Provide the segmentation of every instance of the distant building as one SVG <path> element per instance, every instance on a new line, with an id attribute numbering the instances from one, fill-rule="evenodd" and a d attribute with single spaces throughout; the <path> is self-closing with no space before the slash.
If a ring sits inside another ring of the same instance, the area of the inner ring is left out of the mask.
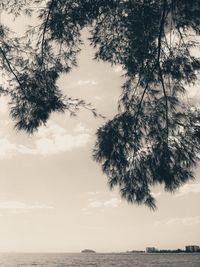
<path id="1" fill-rule="evenodd" d="M 200 251 L 200 247 L 196 245 L 190 245 L 185 247 L 186 252 L 199 252 Z"/>
<path id="2" fill-rule="evenodd" d="M 146 247 L 146 253 L 152 253 L 157 251 L 158 250 L 154 247 Z"/>

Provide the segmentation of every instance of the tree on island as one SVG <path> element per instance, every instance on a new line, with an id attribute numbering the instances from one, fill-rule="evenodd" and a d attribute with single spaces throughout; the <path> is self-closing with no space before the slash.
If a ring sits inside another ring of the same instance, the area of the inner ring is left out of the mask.
<path id="1" fill-rule="evenodd" d="M 97 253 L 93 250 L 89 249 L 85 249 L 80 252 L 82 253 Z"/>
<path id="2" fill-rule="evenodd" d="M 90 43 L 96 50 L 95 59 L 104 61 L 113 65 L 119 64 L 124 71 L 125 81 L 119 101 L 119 112 L 113 119 L 106 122 L 97 132 L 97 139 L 94 151 L 94 159 L 101 164 L 103 172 L 107 175 L 110 187 L 118 186 L 120 195 L 130 203 L 144 204 L 153 209 L 156 207 L 154 198 L 151 193 L 151 187 L 157 184 L 163 184 L 166 191 L 174 192 L 178 188 L 193 177 L 193 167 L 197 164 L 200 147 L 200 110 L 188 104 L 186 89 L 195 84 L 200 67 L 200 59 L 194 54 L 199 45 L 198 38 L 200 31 L 200 0 L 174 0 L 51 0 L 47 1 L 39 0 L 3 0 L 0 4 L 1 11 L 9 13 L 14 17 L 24 14 L 31 16 L 37 16 L 38 25 L 29 27 L 24 37 L 16 37 L 9 28 L 1 24 L 0 29 L 0 62 L 1 72 L 4 80 L 0 88 L 1 94 L 6 94 L 10 96 L 10 113 L 17 129 L 32 133 L 41 125 L 45 124 L 52 112 L 63 112 L 67 111 L 74 115 L 81 106 L 91 110 L 97 116 L 96 110 L 82 100 L 71 98 L 63 95 L 56 83 L 61 74 L 67 73 L 77 65 L 77 55 L 80 51 L 82 42 L 81 31 L 86 27 L 90 32 Z"/>

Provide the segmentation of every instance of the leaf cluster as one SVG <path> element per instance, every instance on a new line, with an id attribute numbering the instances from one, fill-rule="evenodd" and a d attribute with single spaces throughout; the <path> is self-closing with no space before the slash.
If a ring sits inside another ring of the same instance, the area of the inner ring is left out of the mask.
<path id="1" fill-rule="evenodd" d="M 56 83 L 62 73 L 67 73 L 77 66 L 77 56 L 81 49 L 83 42 L 81 32 L 86 28 L 90 30 L 90 43 L 96 50 L 95 59 L 107 62 L 112 65 L 119 64 L 124 71 L 126 80 L 122 88 L 122 93 L 119 100 L 119 113 L 112 119 L 105 123 L 97 132 L 97 141 L 94 150 L 94 157 L 102 166 L 103 172 L 108 176 L 110 187 L 118 186 L 121 196 L 132 203 L 145 204 L 153 209 L 157 206 L 150 189 L 156 184 L 163 184 L 165 189 L 172 192 L 187 181 L 193 178 L 193 167 L 197 164 L 199 152 L 200 126 L 199 122 L 200 116 L 199 110 L 190 106 L 186 97 L 186 87 L 196 84 L 200 67 L 200 59 L 192 52 L 200 46 L 197 37 L 200 32 L 200 2 L 196 0 L 191 1 L 183 0 L 78 0 L 50 0 L 45 2 L 41 0 L 7 0 L 0 4 L 1 9 L 15 17 L 23 13 L 37 17 L 39 24 L 28 28 L 24 37 L 17 37 L 4 25 L 0 25 L 0 63 L 2 75 L 5 79 L 1 87 L 0 93 L 6 93 L 11 96 L 10 113 L 16 124 L 16 128 L 32 133 L 42 124 L 46 123 L 51 113 L 56 111 L 61 112 L 68 111 L 74 116 L 81 106 L 91 110 L 95 116 L 99 113 L 83 100 L 75 99 L 63 95 Z"/>

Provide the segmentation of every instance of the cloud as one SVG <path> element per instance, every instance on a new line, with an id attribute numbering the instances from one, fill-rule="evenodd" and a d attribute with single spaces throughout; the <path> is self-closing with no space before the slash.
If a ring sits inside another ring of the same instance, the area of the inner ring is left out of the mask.
<path id="1" fill-rule="evenodd" d="M 86 193 L 90 196 L 95 196 L 100 194 L 100 192 L 98 191 L 91 191 Z"/>
<path id="2" fill-rule="evenodd" d="M 79 133 L 89 133 L 90 131 L 85 124 L 81 123 L 80 123 L 74 128 L 74 132 Z"/>
<path id="3" fill-rule="evenodd" d="M 83 147 L 89 142 L 90 137 L 89 130 L 82 124 L 78 124 L 75 128 L 73 133 L 69 133 L 63 128 L 57 124 L 53 123 L 54 122 L 49 122 L 48 127 L 41 127 L 36 137 L 38 137 L 35 142 L 35 153 L 46 156 L 44 155 L 49 155 L 56 154 L 64 152 L 69 151 L 76 148 Z"/>
<path id="4" fill-rule="evenodd" d="M 0 98 L 0 113 L 7 113 L 8 111 L 8 101 L 6 97 L 2 96 Z"/>
<path id="5" fill-rule="evenodd" d="M 115 208 L 119 206 L 121 202 L 121 200 L 117 198 L 111 198 L 110 200 L 106 201 L 93 201 L 89 203 L 88 208 L 105 208 L 103 207 L 108 208 Z"/>
<path id="6" fill-rule="evenodd" d="M 122 67 L 121 65 L 116 65 L 113 67 L 113 71 L 116 73 L 118 73 L 122 75 L 126 73 L 125 72 Z"/>
<path id="7" fill-rule="evenodd" d="M 190 226 L 191 225 L 196 225 L 200 223 L 200 216 L 195 216 L 195 217 L 179 218 L 173 218 L 166 222 L 166 224 L 170 225 L 177 224 L 181 224 Z"/>
<path id="8" fill-rule="evenodd" d="M 75 83 L 73 83 L 73 86 L 77 86 L 88 85 L 92 85 L 93 86 L 98 84 L 96 80 L 92 79 L 88 79 L 90 80 L 79 80 Z"/>
<path id="9" fill-rule="evenodd" d="M 0 148 L 1 146 L 0 154 L 0 158 L 10 158 L 15 155 L 19 154 L 36 155 L 40 155 L 45 156 L 57 154 L 72 150 L 78 148 L 83 147 L 89 142 L 90 138 L 89 130 L 86 126 L 82 124 L 78 124 L 75 128 L 73 132 L 69 133 L 62 127 L 54 122 L 50 121 L 46 127 L 44 126 L 40 128 L 38 132 L 33 139 L 33 143 L 32 147 L 28 147 L 24 145 L 12 143 L 8 137 L 3 137 L 1 133 L 0 140 Z"/>
<path id="10" fill-rule="evenodd" d="M 99 101 L 103 99 L 103 97 L 101 96 L 96 95 L 93 97 L 95 100 L 99 100 Z"/>
<path id="11" fill-rule="evenodd" d="M 157 192 L 157 193 L 152 192 L 152 196 L 155 198 L 161 196 L 163 194 L 161 192 Z"/>
<path id="12" fill-rule="evenodd" d="M 157 221 L 155 224 L 156 226 L 161 225 L 166 225 L 170 226 L 179 225 L 181 224 L 187 226 L 197 225 L 200 224 L 200 216 L 195 216 L 193 217 L 176 218 L 172 218 L 165 220 L 161 221 Z"/>
<path id="13" fill-rule="evenodd" d="M 42 204 L 34 203 L 36 204 L 26 204 L 22 202 L 16 201 L 6 201 L 4 202 L 0 202 L 0 211 L 6 211 L 6 213 L 18 214 L 19 213 L 26 213 L 35 210 L 52 209 L 54 208 L 51 206 L 46 205 Z"/>
<path id="14" fill-rule="evenodd" d="M 13 157 L 14 155 L 21 154 L 25 154 L 29 155 L 32 154 L 32 155 L 36 154 L 36 150 L 31 148 L 29 148 L 23 145 L 19 145 L 11 142 L 8 137 L 1 138 L 0 136 L 0 159 L 9 159 Z"/>
<path id="15" fill-rule="evenodd" d="M 121 200 L 117 198 L 113 198 L 109 200 L 104 202 L 104 206 L 107 207 L 118 207 L 121 202 Z"/>
<path id="16" fill-rule="evenodd" d="M 88 206 L 90 208 L 99 208 L 104 206 L 104 203 L 99 201 L 95 201 L 91 202 Z"/>
<path id="17" fill-rule="evenodd" d="M 25 154 L 34 154 L 34 153 L 33 149 L 32 149 L 20 144 L 20 145 L 13 143 L 12 142 L 9 138 L 8 136 L 4 136 L 2 132 L 0 132 L 0 159 L 11 158 L 12 158 L 13 155 L 18 153 Z"/>
<path id="18" fill-rule="evenodd" d="M 192 184 L 186 184 L 181 187 L 175 196 L 176 197 L 181 197 L 192 193 L 195 194 L 200 193 L 200 183 L 196 183 Z"/>
<path id="19" fill-rule="evenodd" d="M 1 138 L 0 136 L 0 158 L 10 158 L 14 151 L 16 151 L 16 145 L 11 143 L 7 138 Z"/>
<path id="20" fill-rule="evenodd" d="M 69 151 L 76 148 L 83 147 L 87 144 L 90 138 L 91 137 L 87 134 L 80 134 L 76 135 L 66 134 L 57 134 L 59 135 L 52 136 L 49 138 L 44 137 L 37 140 L 36 140 L 35 144 L 36 144 L 35 154 L 45 155 L 49 155 L 56 154 L 67 151 Z"/>

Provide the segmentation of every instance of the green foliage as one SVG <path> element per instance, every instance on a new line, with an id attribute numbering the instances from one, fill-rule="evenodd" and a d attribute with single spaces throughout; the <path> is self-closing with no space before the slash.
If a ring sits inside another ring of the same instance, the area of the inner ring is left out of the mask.
<path id="1" fill-rule="evenodd" d="M 16 17 L 23 12 L 34 17 L 37 13 L 40 24 L 29 28 L 24 37 L 13 37 L 11 31 L 2 25 L 0 29 L 0 65 L 3 73 L 9 75 L 7 86 L 3 85 L 0 92 L 9 94 L 11 98 L 10 110 L 17 127 L 31 133 L 47 121 L 51 112 L 61 112 L 68 111 L 72 114 L 76 113 L 80 106 L 91 109 L 95 116 L 97 112 L 88 106 L 84 101 L 63 96 L 56 84 L 57 80 L 62 73 L 67 73 L 77 65 L 77 55 L 82 47 L 81 30 L 89 26 L 91 44 L 96 50 L 95 58 L 113 64 L 120 64 L 125 72 L 126 81 L 122 88 L 122 92 L 119 102 L 119 113 L 112 119 L 105 123 L 97 132 L 97 140 L 94 150 L 94 159 L 102 165 L 103 172 L 108 176 L 110 187 L 118 186 L 121 196 L 131 203 L 144 204 L 153 209 L 157 206 L 151 191 L 152 186 L 163 183 L 165 190 L 172 192 L 189 180 L 193 178 L 193 168 L 198 162 L 200 131 L 200 110 L 189 105 L 184 97 L 187 87 L 194 84 L 197 80 L 200 67 L 200 59 L 194 56 L 193 50 L 199 46 L 196 38 L 200 32 L 200 2 L 196 0 L 191 1 L 162 0 L 156 1 L 150 0 L 52 0 L 45 3 L 41 0 L 23 0 L 19 1 L 7 0 L 5 4 L 0 4 L 0 8 Z"/>

